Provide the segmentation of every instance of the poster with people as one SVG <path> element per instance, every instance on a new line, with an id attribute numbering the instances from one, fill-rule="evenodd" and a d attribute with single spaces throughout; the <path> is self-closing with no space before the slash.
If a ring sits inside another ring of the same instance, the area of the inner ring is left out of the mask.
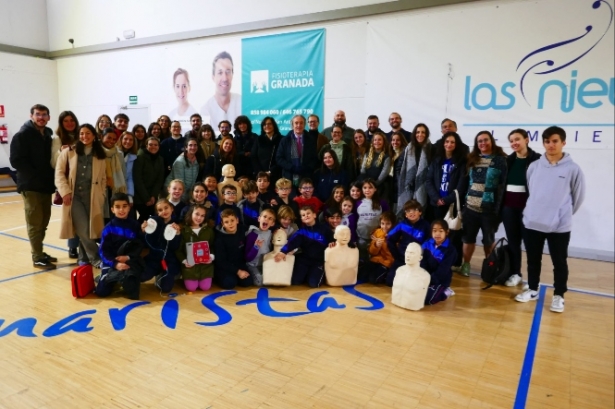
<path id="1" fill-rule="evenodd" d="M 179 121 L 181 125 L 183 134 L 191 130 L 190 117 L 196 113 L 202 115 L 202 124 L 209 123 L 217 132 L 220 121 L 227 120 L 233 124 L 237 116 L 241 115 L 241 75 L 235 75 L 241 72 L 241 40 L 231 40 L 184 45 L 167 49 L 164 56 L 165 72 L 168 77 L 164 82 L 169 85 L 166 92 L 169 103 L 165 110 L 172 121 Z"/>
<path id="2" fill-rule="evenodd" d="M 282 132 L 290 130 L 290 121 L 293 116 L 299 114 L 306 116 L 316 114 L 322 118 L 324 107 L 325 29 L 312 30 L 249 38 L 186 45 L 166 49 L 164 56 L 168 100 L 173 102 L 167 105 L 166 111 L 171 120 L 180 122 L 183 135 L 191 129 L 190 117 L 196 113 L 201 115 L 203 124 L 208 123 L 217 131 L 221 121 L 226 120 L 233 124 L 239 115 L 248 115 L 257 130 L 263 118 L 269 116 L 275 118 Z"/>

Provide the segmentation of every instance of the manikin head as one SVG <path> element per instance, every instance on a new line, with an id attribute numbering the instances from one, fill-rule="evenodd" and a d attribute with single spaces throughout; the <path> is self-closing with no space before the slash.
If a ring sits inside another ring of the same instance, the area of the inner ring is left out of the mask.
<path id="1" fill-rule="evenodd" d="M 231 164 L 227 164 L 222 167 L 222 171 L 221 172 L 223 177 L 233 178 L 235 177 L 236 173 L 234 165 Z"/>
<path id="2" fill-rule="evenodd" d="M 350 242 L 351 236 L 351 232 L 349 227 L 344 225 L 338 225 L 335 229 L 334 237 L 339 245 L 346 245 Z"/>
<path id="3" fill-rule="evenodd" d="M 287 234 L 284 229 L 279 229 L 273 233 L 273 245 L 276 246 L 283 246 L 287 244 Z"/>
<path id="4" fill-rule="evenodd" d="M 422 250 L 421 246 L 417 243 L 412 243 L 408 245 L 408 246 L 405 252 L 405 264 L 411 266 L 417 266 L 422 259 Z"/>

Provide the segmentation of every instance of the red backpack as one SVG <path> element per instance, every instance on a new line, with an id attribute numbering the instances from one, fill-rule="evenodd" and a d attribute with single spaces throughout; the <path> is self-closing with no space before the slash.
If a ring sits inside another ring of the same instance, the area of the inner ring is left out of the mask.
<path id="1" fill-rule="evenodd" d="M 87 265 L 80 266 L 71 271 L 71 277 L 72 293 L 73 297 L 80 298 L 84 297 L 93 292 L 95 286 L 93 274 L 93 269 L 91 264 L 85 264 Z"/>

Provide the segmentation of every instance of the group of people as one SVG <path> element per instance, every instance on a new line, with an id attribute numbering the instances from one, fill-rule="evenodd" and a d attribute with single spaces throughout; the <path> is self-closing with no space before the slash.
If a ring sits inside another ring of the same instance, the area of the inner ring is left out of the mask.
<path id="1" fill-rule="evenodd" d="M 365 130 L 349 128 L 344 111 L 335 111 L 333 124 L 321 131 L 317 115 L 292 117 L 292 131 L 282 136 L 274 117 L 263 118 L 259 135 L 253 132 L 251 119 L 241 114 L 233 124 L 223 119 L 218 125 L 219 134 L 195 112 L 190 118 L 191 131 L 181 135 L 181 125 L 164 115 L 147 127 L 137 124 L 130 129 L 127 115 L 100 116 L 94 125 L 80 123 L 71 111 L 61 112 L 55 134 L 48 128 L 49 110 L 41 104 L 31 108 L 31 117 L 11 140 L 11 165 L 17 170 L 18 190 L 23 197 L 34 266 L 54 269 L 57 259 L 44 252 L 42 244 L 50 215 L 51 197 L 54 192 L 62 206 L 61 238 L 68 238 L 69 256 L 103 269 L 96 292 L 103 297 L 111 293 L 115 281 L 104 277 L 133 277 L 124 290 L 138 288 L 138 283 L 153 278 L 161 291 L 170 291 L 180 274 L 188 290 L 209 289 L 212 279 L 223 288 L 262 284 L 262 257 L 271 250 L 271 230 L 284 228 L 290 240 L 280 253 L 297 252 L 292 283 L 318 287 L 323 280 L 324 250 L 335 243 L 333 232 L 338 225 L 347 225 L 360 254 L 359 279 L 391 285 L 408 244 L 415 242 L 423 246 L 423 266 L 431 275 L 429 303 L 442 301 L 455 293 L 450 287 L 453 271 L 468 277 L 479 229 L 486 258 L 492 252 L 499 223 L 504 223 L 511 254 L 511 274 L 505 285 L 514 286 L 521 284 L 521 243 L 526 243 L 528 284 L 515 300 L 524 302 L 537 299 L 543 246 L 547 240 L 554 265 L 555 287 L 551 310 L 562 313 L 568 273 L 567 252 L 573 214 L 581 206 L 585 190 L 582 171 L 563 150 L 567 133 L 554 125 L 543 132 L 544 157 L 530 149 L 527 131 L 515 128 L 508 137 L 513 153 L 507 156 L 489 131 L 478 132 L 471 149 L 461 141 L 455 121 L 447 118 L 441 122 L 441 137 L 432 141 L 428 125 L 419 122 L 410 133 L 402 128 L 402 116 L 394 112 L 389 117 L 390 132 L 382 132 L 377 115 L 368 116 Z M 191 264 L 187 247 L 204 241 L 211 253 L 207 263 Z M 142 263 L 135 263 L 135 252 L 129 257 L 122 243 L 139 238 L 149 250 Z M 450 232 L 444 217 L 462 216 L 463 229 Z M 135 274 L 107 274 L 118 270 L 139 271 Z"/>

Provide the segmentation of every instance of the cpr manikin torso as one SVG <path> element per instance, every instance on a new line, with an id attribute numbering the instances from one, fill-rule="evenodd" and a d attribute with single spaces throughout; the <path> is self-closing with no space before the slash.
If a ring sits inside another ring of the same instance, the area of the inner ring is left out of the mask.
<path id="1" fill-rule="evenodd" d="M 419 266 L 422 258 L 422 249 L 420 245 L 416 243 L 412 243 L 408 245 L 405 254 L 405 265 L 398 268 L 393 282 L 392 293 L 392 303 L 400 307 L 417 311 L 424 307 L 427 291 L 430 281 L 430 274 Z"/>
<path id="2" fill-rule="evenodd" d="M 227 185 L 231 185 L 235 186 L 237 190 L 237 194 L 235 203 L 238 203 L 242 198 L 242 190 L 240 184 L 234 180 L 236 174 L 236 170 L 232 164 L 227 164 L 222 167 L 221 173 L 223 177 L 224 177 L 222 181 L 218 183 L 217 187 L 218 193 L 218 197 L 224 197 L 222 191 L 223 187 Z"/>
<path id="3" fill-rule="evenodd" d="M 263 285 L 274 285 L 287 286 L 291 285 L 291 280 L 295 259 L 295 255 L 287 254 L 285 259 L 275 263 L 274 256 L 280 252 L 282 248 L 287 242 L 287 237 L 286 232 L 282 229 L 278 229 L 273 236 L 273 251 L 263 256 Z"/>
<path id="4" fill-rule="evenodd" d="M 332 248 L 325 249 L 325 272 L 328 284 L 332 286 L 337 286 L 352 285 L 356 284 L 357 278 L 359 258 L 359 253 L 358 249 L 348 247 L 351 237 L 351 232 L 348 226 L 341 225 L 336 227 L 335 232 L 336 245 Z"/>

